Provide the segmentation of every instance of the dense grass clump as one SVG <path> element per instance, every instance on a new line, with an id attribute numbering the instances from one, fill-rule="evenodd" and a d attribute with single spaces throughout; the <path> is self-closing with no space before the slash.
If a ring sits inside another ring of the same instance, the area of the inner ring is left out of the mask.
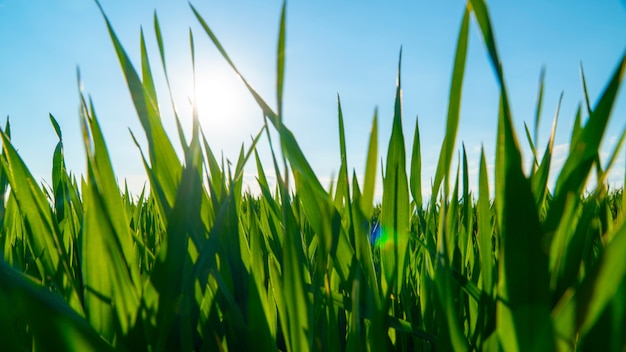
<path id="1" fill-rule="evenodd" d="M 402 124 L 400 67 L 392 132 L 384 165 L 382 205 L 374 207 L 378 149 L 378 121 L 374 116 L 363 181 L 348 172 L 341 104 L 338 109 L 341 162 L 339 175 L 331 189 L 323 188 L 282 117 L 285 34 L 285 9 L 281 16 L 277 57 L 277 111 L 273 109 L 244 81 L 264 114 L 265 124 L 248 150 L 242 150 L 234 168 L 218 163 L 195 118 L 189 143 L 180 132 L 184 159 L 180 160 L 162 124 L 148 56 L 141 36 L 141 77 L 129 59 L 106 16 L 106 23 L 149 145 L 142 155 L 151 190 L 135 198 L 117 184 L 94 107 L 81 93 L 81 118 L 88 169 L 79 182 L 65 167 L 61 131 L 53 116 L 51 120 L 60 142 L 54 152 L 52 186 L 39 186 L 11 143 L 9 122 L 1 134 L 3 148 L 0 173 L 0 339 L 7 350 L 107 350 L 150 351 L 229 350 L 234 351 L 383 350 L 623 350 L 626 346 L 626 197 L 622 191 L 608 191 L 604 181 L 624 138 L 623 133 L 607 165 L 601 165 L 598 152 L 626 67 L 623 56 L 596 104 L 578 112 L 571 136 L 570 152 L 552 190 L 548 186 L 555 128 L 543 155 L 538 155 L 530 133 L 526 133 L 534 158 L 532 169 L 524 173 L 518 138 L 513 129 L 508 95 L 486 6 L 482 0 L 469 0 L 461 23 L 452 76 L 445 136 L 429 200 L 422 196 L 419 130 L 416 126 L 410 158 L 406 154 Z M 489 189 L 486 156 L 481 154 L 478 193 L 469 191 L 466 150 L 456 171 L 453 163 L 471 16 L 482 33 L 501 93 L 498 123 L 494 189 Z M 278 178 L 277 187 L 270 187 L 255 146 L 267 140 L 274 158 L 269 168 Z M 256 162 L 260 195 L 255 196 L 243 191 L 243 167 Z M 232 61 L 201 15 L 191 7 L 203 29 L 236 72 Z M 155 29 L 165 76 L 164 49 L 159 24 L 155 16 Z M 582 197 L 588 177 L 595 172 L 599 185 Z M 279 140 L 273 140 L 270 130 L 276 131 Z"/>

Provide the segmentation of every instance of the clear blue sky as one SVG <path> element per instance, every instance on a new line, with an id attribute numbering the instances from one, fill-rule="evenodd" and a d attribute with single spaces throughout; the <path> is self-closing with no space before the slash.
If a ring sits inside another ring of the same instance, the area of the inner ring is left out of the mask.
<path id="1" fill-rule="evenodd" d="M 290 1 L 287 12 L 287 54 L 285 119 L 321 179 L 336 175 L 339 165 L 336 94 L 341 96 L 346 126 L 349 166 L 362 174 L 373 110 L 379 108 L 379 148 L 385 153 L 390 133 L 398 54 L 403 45 L 404 125 L 408 151 L 412 142 L 415 117 L 419 114 L 423 153 L 423 183 L 430 184 L 443 136 L 452 63 L 464 4 L 463 0 L 436 1 Z M 50 112 L 58 119 L 64 134 L 68 165 L 75 174 L 85 173 L 84 153 L 79 128 L 76 66 L 81 70 L 85 92 L 91 94 L 108 143 L 117 176 L 137 188 L 145 181 L 144 170 L 127 128 L 144 138 L 103 20 L 94 2 L 82 0 L 0 0 L 0 118 L 11 117 L 13 142 L 37 179 L 49 179 L 56 137 L 47 117 Z M 517 132 L 523 146 L 523 122 L 533 125 L 539 73 L 543 64 L 547 69 L 543 116 L 539 137 L 541 150 L 547 141 L 552 118 L 561 90 L 565 91 L 556 142 L 559 150 L 566 150 L 575 110 L 582 97 L 579 62 L 585 67 L 591 99 L 595 102 L 626 47 L 626 3 L 622 0 L 589 1 L 575 0 L 533 0 L 524 2 L 488 1 L 511 98 Z M 191 95 L 191 69 L 188 30 L 193 29 L 197 48 L 200 119 L 213 150 L 235 161 L 242 142 L 249 146 L 250 136 L 258 131 L 262 123 L 260 111 L 198 25 L 186 1 L 124 1 L 102 0 L 102 4 L 133 61 L 139 64 L 139 29 L 143 26 L 156 77 L 165 123 L 175 144 L 179 144 L 157 52 L 152 19 L 156 9 L 164 34 L 166 54 L 177 105 L 186 128 L 190 130 L 190 113 L 186 97 Z M 281 1 L 245 1 L 191 1 L 210 24 L 243 74 L 269 102 L 274 102 L 275 52 Z M 484 144 L 489 161 L 493 164 L 498 91 L 477 26 L 472 22 L 458 142 L 465 141 L 471 169 L 477 169 L 480 145 Z M 607 153 L 626 122 L 626 89 L 622 89 L 602 151 Z M 612 182 L 623 182 L 624 154 L 622 150 Z"/>

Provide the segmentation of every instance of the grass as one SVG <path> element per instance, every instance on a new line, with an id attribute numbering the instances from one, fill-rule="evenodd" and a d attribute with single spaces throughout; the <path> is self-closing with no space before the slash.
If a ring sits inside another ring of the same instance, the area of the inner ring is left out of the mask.
<path id="1" fill-rule="evenodd" d="M 526 127 L 526 139 L 535 158 L 530 173 L 523 170 L 519 139 L 513 128 L 509 99 L 487 8 L 483 0 L 469 0 L 461 22 L 452 76 L 445 134 L 429 201 L 422 196 L 420 131 L 417 125 L 409 160 L 402 131 L 401 66 L 399 62 L 393 127 L 382 172 L 383 204 L 374 205 L 378 149 L 378 119 L 374 115 L 363 181 L 349 173 L 341 103 L 337 101 L 341 162 L 339 175 L 329 190 L 321 184 L 282 117 L 286 25 L 283 6 L 278 36 L 275 110 L 241 78 L 263 112 L 265 124 L 248 149 L 242 149 L 234 168 L 218 162 L 199 126 L 196 108 L 190 141 L 178 130 L 184 156 L 180 160 L 163 125 L 143 33 L 141 37 L 141 68 L 132 63 L 103 10 L 103 15 L 148 143 L 146 152 L 138 145 L 151 188 L 137 197 L 117 184 L 93 103 L 81 92 L 81 119 L 87 163 L 87 173 L 78 179 L 65 168 L 62 132 L 53 116 L 49 117 L 60 140 L 54 152 L 52 185 L 39 185 L 12 145 L 9 121 L 0 135 L 3 147 L 0 172 L 0 313 L 0 337 L 9 350 L 135 350 L 158 351 L 181 350 L 352 350 L 509 350 L 624 350 L 626 344 L 626 192 L 608 190 L 604 182 L 626 136 L 623 132 L 607 164 L 600 164 L 599 149 L 626 67 L 626 56 L 622 57 L 594 107 L 584 89 L 585 108 L 580 108 L 571 134 L 570 151 L 553 190 L 548 185 L 555 128 L 542 157 L 537 154 L 536 141 Z M 494 189 L 489 189 L 486 155 L 481 152 L 478 191 L 474 194 L 468 187 L 468 163 L 464 148 L 459 167 L 453 166 L 470 24 L 479 27 L 501 92 L 498 122 Z M 260 196 L 243 192 L 243 167 L 256 163 Z M 202 15 L 192 5 L 191 10 L 226 61 L 240 74 Z M 266 141 L 272 152 L 272 165 L 262 165 L 255 146 Z M 155 15 L 154 22 L 162 69 L 167 79 L 160 25 Z M 599 186 L 582 197 L 588 177 L 595 172 Z M 277 186 L 270 189 L 266 173 L 277 175 Z M 538 125 L 543 88 L 541 81 L 536 120 Z M 195 61 L 193 35 L 189 36 Z"/>

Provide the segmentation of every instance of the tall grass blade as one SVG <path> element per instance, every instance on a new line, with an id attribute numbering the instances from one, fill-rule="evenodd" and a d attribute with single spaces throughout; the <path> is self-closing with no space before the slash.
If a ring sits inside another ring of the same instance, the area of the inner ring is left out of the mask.
<path id="1" fill-rule="evenodd" d="M 464 77 L 468 42 L 469 16 L 469 8 L 464 13 L 458 37 L 453 70 L 449 98 L 446 127 L 446 131 L 444 137 L 437 166 L 434 183 L 432 188 L 431 199 L 431 204 L 434 204 L 439 192 L 441 184 L 445 176 L 446 182 L 444 185 L 444 193 L 447 197 L 448 191 L 448 180 L 460 116 L 460 110 L 462 94 L 462 89 Z"/>
<path id="2" fill-rule="evenodd" d="M 495 198 L 501 241 L 498 290 L 500 298 L 497 309 L 498 331 L 500 342 L 505 349 L 534 350 L 552 350 L 554 346 L 552 334 L 552 324 L 549 318 L 549 291 L 548 256 L 542 249 L 543 235 L 530 183 L 523 173 L 521 156 L 513 128 L 508 96 L 486 5 L 483 0 L 469 0 L 488 50 L 490 60 L 496 71 L 498 81 L 501 91 L 501 102 L 498 126 L 496 158 L 496 189 Z"/>
<path id="3" fill-rule="evenodd" d="M 117 325 L 123 334 L 127 334 L 134 325 L 137 317 L 142 289 L 133 241 L 126 213 L 122 211 L 123 205 L 120 191 L 115 178 L 101 130 L 92 106 L 88 112 L 86 102 L 82 98 L 83 131 L 87 158 L 88 182 L 85 188 L 85 214 L 82 250 L 83 266 L 82 270 L 85 289 L 85 302 L 87 317 L 91 324 L 112 343 Z"/>
<path id="4" fill-rule="evenodd" d="M 565 162 L 557 179 L 552 203 L 543 227 L 545 232 L 549 233 L 555 230 L 558 224 L 567 196 L 570 192 L 581 194 L 586 183 L 591 168 L 597 157 L 599 148 L 613 108 L 626 68 L 626 54 L 621 59 L 607 86 L 601 96 L 596 106 L 593 110 L 587 122 L 581 131 L 579 137 L 572 141 L 573 145 L 572 151 Z"/>
<path id="5" fill-rule="evenodd" d="M 422 209 L 422 200 L 421 177 L 421 148 L 420 144 L 419 121 L 418 117 L 416 117 L 416 123 L 413 142 L 412 154 L 411 159 L 410 182 L 410 190 L 414 201 L 418 210 Z"/>
<path id="6" fill-rule="evenodd" d="M 152 78 L 147 55 L 143 52 L 142 63 L 144 77 L 144 82 L 141 81 L 130 59 L 119 40 L 113 28 L 100 3 L 96 0 L 105 21 L 127 83 L 136 111 L 147 137 L 151 167 L 155 178 L 162 192 L 157 193 L 160 206 L 165 216 L 173 206 L 182 169 L 180 162 L 162 125 L 156 97 L 152 84 Z M 154 189 L 155 185 L 152 181 L 151 185 Z"/>
<path id="7" fill-rule="evenodd" d="M 383 192 L 381 222 L 381 229 L 382 233 L 379 241 L 382 276 L 382 290 L 385 294 L 392 293 L 401 294 L 404 282 L 404 276 L 407 259 L 406 255 L 409 236 L 408 232 L 409 222 L 409 203 L 408 194 L 409 190 L 406 173 L 405 150 L 404 138 L 402 130 L 402 94 L 400 76 L 401 78 L 401 51 L 400 53 L 397 80 L 394 114 L 392 132 L 389 144 L 387 156 L 385 177 L 383 181 Z"/>

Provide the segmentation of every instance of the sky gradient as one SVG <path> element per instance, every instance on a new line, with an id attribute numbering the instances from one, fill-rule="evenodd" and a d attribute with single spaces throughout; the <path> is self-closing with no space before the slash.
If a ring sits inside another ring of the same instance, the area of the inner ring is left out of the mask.
<path id="1" fill-rule="evenodd" d="M 415 121 L 419 118 L 423 166 L 423 184 L 427 188 L 433 176 L 443 136 L 454 52 L 464 6 L 464 1 L 366 1 L 318 2 L 290 1 L 287 6 L 287 62 L 285 88 L 285 119 L 320 179 L 327 181 L 337 174 L 340 163 L 337 121 L 337 94 L 341 99 L 346 128 L 349 167 L 362 175 L 374 109 L 379 108 L 379 150 L 384 158 L 390 134 L 399 51 L 402 46 L 403 125 L 408 152 L 411 148 Z M 139 152 L 130 138 L 129 128 L 146 143 L 102 16 L 94 2 L 81 0 L 0 0 L 0 118 L 10 117 L 14 144 L 37 180 L 50 180 L 52 156 L 57 140 L 47 114 L 55 115 L 63 132 L 68 167 L 77 175 L 86 172 L 80 131 L 76 71 L 79 67 L 84 91 L 92 97 L 119 180 L 127 179 L 136 192 L 146 180 Z M 592 104 L 597 100 L 626 47 L 626 5 L 624 1 L 536 0 L 520 2 L 487 1 L 510 95 L 516 131 L 526 159 L 530 157 L 523 131 L 523 121 L 533 128 L 540 69 L 546 66 L 546 83 L 539 137 L 540 151 L 545 146 L 560 93 L 564 92 L 555 144 L 560 153 L 553 158 L 555 173 L 563 162 L 576 109 L 583 98 L 579 69 L 583 63 Z M 139 65 L 139 31 L 144 29 L 164 121 L 174 145 L 179 146 L 172 111 L 159 60 L 153 24 L 155 9 L 163 31 L 167 63 L 177 108 L 188 134 L 191 128 L 191 112 L 187 99 L 193 94 L 188 30 L 194 31 L 197 62 L 197 94 L 202 126 L 213 150 L 235 163 L 242 142 L 247 146 L 262 126 L 261 111 L 198 25 L 187 2 L 175 0 L 139 1 L 100 1 L 134 64 Z M 281 1 L 245 1 L 191 1 L 219 38 L 244 76 L 270 104 L 275 102 L 275 57 Z M 457 145 L 459 151 L 463 140 L 470 164 L 470 182 L 475 185 L 480 149 L 483 145 L 489 164 L 494 164 L 498 90 L 476 22 L 472 21 Z M 605 161 L 626 123 L 626 89 L 621 90 L 601 152 Z M 624 154 L 623 149 L 609 181 L 620 185 L 624 177 Z M 263 140 L 259 150 L 267 157 L 267 143 Z M 253 181 L 254 165 L 250 164 L 247 180 Z"/>

